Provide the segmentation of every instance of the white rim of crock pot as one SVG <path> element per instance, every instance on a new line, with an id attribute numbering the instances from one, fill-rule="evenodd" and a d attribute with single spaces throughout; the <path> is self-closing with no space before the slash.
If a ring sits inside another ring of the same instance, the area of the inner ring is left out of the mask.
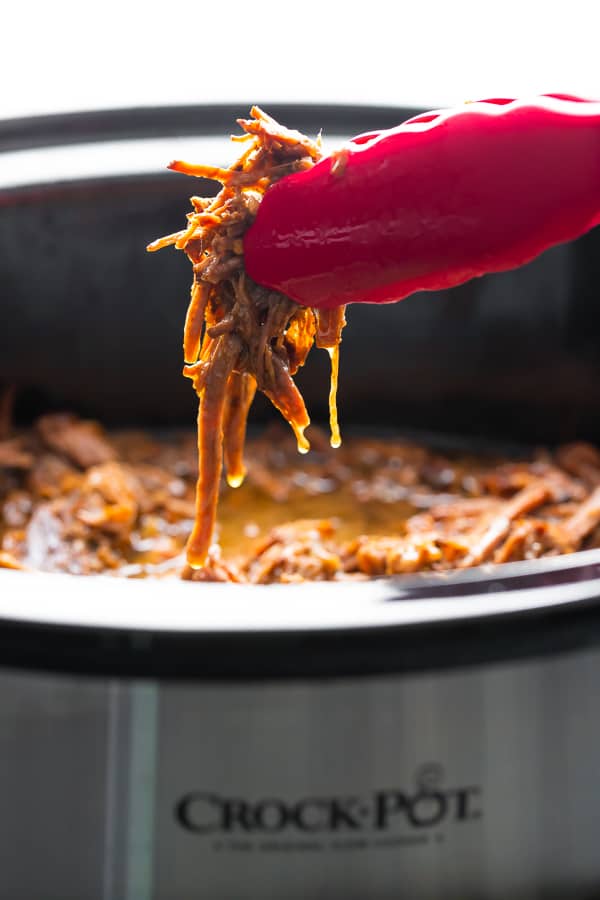
<path id="1" fill-rule="evenodd" d="M 259 632 L 349 629 L 440 623 L 571 605 L 600 597 L 600 549 L 549 559 L 476 569 L 435 582 L 422 582 L 418 599 L 410 599 L 410 585 L 419 585 L 419 579 L 385 578 L 368 581 L 312 582 L 289 585 L 249 585 L 185 582 L 174 579 L 161 580 L 7 571 L 0 572 L 0 620 L 90 628 L 127 629 L 167 632 Z M 552 574 L 571 569 L 580 573 L 589 567 L 589 577 L 552 583 Z M 524 576 L 539 577 L 541 584 L 520 588 L 518 579 Z M 444 585 L 445 596 L 436 596 L 436 585 Z M 449 596 L 446 589 L 453 584 L 456 592 Z"/>
<path id="2" fill-rule="evenodd" d="M 239 146 L 223 136 L 191 136 L 103 141 L 3 152 L 1 156 L 0 179 L 0 190 L 118 177 L 164 174 L 176 178 L 176 173 L 166 172 L 167 164 L 174 159 L 186 159 L 192 162 L 204 162 L 208 164 L 223 165 L 239 156 Z M 331 134 L 323 142 L 324 152 L 329 152 L 344 141 L 344 137 Z M 190 185 L 189 176 L 184 176 Z"/>

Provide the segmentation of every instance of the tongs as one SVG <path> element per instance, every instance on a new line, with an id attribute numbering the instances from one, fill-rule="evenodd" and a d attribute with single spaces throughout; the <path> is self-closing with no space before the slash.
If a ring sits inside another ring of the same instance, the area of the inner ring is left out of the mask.
<path id="1" fill-rule="evenodd" d="M 391 303 L 415 292 L 448 289 L 475 277 L 518 267 L 556 244 L 576 238 L 600 222 L 600 103 L 565 94 L 551 94 L 529 99 L 494 98 L 419 115 L 390 130 L 359 135 L 309 170 L 286 176 L 268 189 L 244 241 L 245 269 L 255 282 L 281 291 L 300 304 L 322 309 L 353 303 Z"/>

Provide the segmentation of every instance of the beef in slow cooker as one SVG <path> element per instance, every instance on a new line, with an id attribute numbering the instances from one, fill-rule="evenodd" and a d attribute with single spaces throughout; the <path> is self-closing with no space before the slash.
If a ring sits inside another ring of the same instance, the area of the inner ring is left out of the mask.
<path id="1" fill-rule="evenodd" d="M 246 272 L 245 237 L 251 237 L 263 199 L 271 188 L 277 192 L 287 175 L 284 202 L 291 183 L 321 171 L 324 183 L 337 192 L 348 164 L 348 148 L 333 154 L 326 170 L 314 166 L 322 159 L 321 142 L 282 126 L 256 106 L 247 120 L 239 118 L 241 154 L 228 168 L 174 161 L 168 168 L 193 176 L 217 180 L 223 185 L 215 198 L 192 197 L 185 228 L 149 244 L 149 251 L 171 245 L 187 254 L 193 268 L 193 282 L 184 331 L 184 373 L 192 379 L 198 398 L 198 471 L 195 512 L 189 518 L 190 536 L 186 549 L 187 563 L 199 573 L 193 578 L 235 578 L 258 581 L 393 574 L 431 568 L 463 567 L 577 549 L 596 527 L 596 498 L 578 467 L 572 473 L 572 457 L 596 451 L 568 450 L 566 468 L 549 456 L 524 465 L 507 461 L 488 471 L 483 463 L 432 458 L 425 449 L 411 446 L 409 456 L 424 454 L 422 463 L 407 462 L 405 445 L 386 445 L 372 471 L 363 472 L 364 444 L 354 442 L 334 461 L 330 455 L 301 472 L 287 456 L 281 478 L 269 456 L 249 450 L 250 472 L 262 470 L 262 484 L 277 482 L 276 497 L 288 479 L 311 482 L 311 468 L 326 466 L 316 479 L 336 489 L 352 490 L 361 513 L 350 513 L 350 541 L 344 541 L 329 517 L 338 515 L 336 503 L 311 511 L 311 521 L 273 531 L 261 544 L 232 568 L 217 560 L 210 546 L 214 543 L 218 493 L 223 460 L 230 486 L 238 487 L 246 476 L 243 455 L 247 417 L 257 388 L 265 393 L 292 427 L 300 453 L 310 449 L 305 433 L 310 421 L 304 401 L 292 378 L 304 363 L 313 344 L 328 350 L 332 360 L 330 398 L 331 445 L 340 447 L 336 405 L 339 345 L 345 321 L 344 306 L 326 302 L 321 309 L 300 305 L 284 293 L 255 283 Z M 361 522 L 365 507 L 376 501 L 393 512 L 383 531 L 359 536 L 367 523 Z M 431 283 L 411 277 L 411 291 L 455 284 L 488 270 L 462 264 L 459 280 Z M 392 160 L 373 162 L 384 183 L 365 177 L 366 190 L 380 203 Z M 522 263 L 533 236 L 526 233 L 519 257 L 498 257 L 494 271 Z M 355 222 L 350 203 L 347 221 L 333 243 L 354 234 Z M 347 259 L 334 276 L 342 283 L 354 270 Z M 442 470 L 448 484 L 427 480 L 426 470 Z M 309 229 L 311 246 L 320 244 L 319 220 Z M 374 246 L 366 266 L 377 272 L 380 263 Z M 382 241 L 375 216 L 362 222 Z M 273 222 L 263 237 L 279 246 Z M 491 122 L 488 108 L 479 123 L 482 135 Z M 515 112 L 502 101 L 504 122 Z M 352 196 L 357 181 L 341 187 Z M 297 234 L 280 239 L 295 246 Z M 349 487 L 338 472 L 349 471 Z M 454 256 L 465 248 L 464 241 L 454 247 Z M 507 204 L 502 190 L 498 198 L 503 209 Z M 501 121 L 495 100 L 494 123 Z M 454 220 L 469 221 L 469 216 L 453 215 Z M 221 523 L 228 518 L 228 509 L 222 509 Z"/>
<path id="2" fill-rule="evenodd" d="M 553 451 L 541 449 L 526 458 L 446 453 L 400 438 L 349 437 L 340 449 L 332 449 L 326 436 L 313 426 L 311 455 L 299 457 L 294 437 L 282 427 L 274 426 L 246 442 L 247 481 L 235 491 L 222 484 L 216 537 L 205 568 L 193 571 L 185 561 L 185 546 L 195 515 L 196 439 L 190 431 L 157 437 L 145 431 L 107 432 L 97 423 L 69 414 L 42 415 L 29 429 L 13 429 L 5 414 L 0 426 L 0 567 L 131 577 L 181 577 L 189 580 L 261 583 L 355 579 L 427 571 L 441 571 L 555 555 L 600 546 L 600 451 L 589 443 L 564 445 Z"/>

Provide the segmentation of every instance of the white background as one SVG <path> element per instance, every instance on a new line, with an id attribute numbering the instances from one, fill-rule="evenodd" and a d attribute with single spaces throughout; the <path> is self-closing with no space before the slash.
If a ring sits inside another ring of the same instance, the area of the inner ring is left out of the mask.
<path id="1" fill-rule="evenodd" d="M 108 0 L 99 3 L 1 0 L 0 117 L 104 107 L 230 101 L 326 101 L 434 106 L 493 96 L 511 96 L 554 91 L 569 92 L 600 98 L 600 0 L 473 2 L 453 0 L 446 2 L 325 2 L 317 0 L 222 2 L 215 0 L 140 2 Z"/>

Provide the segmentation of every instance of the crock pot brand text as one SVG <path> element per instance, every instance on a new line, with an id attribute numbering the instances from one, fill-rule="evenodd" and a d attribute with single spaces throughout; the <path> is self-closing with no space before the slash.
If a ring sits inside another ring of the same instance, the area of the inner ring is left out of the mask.
<path id="1" fill-rule="evenodd" d="M 377 790 L 368 795 L 309 796 L 291 800 L 273 796 L 251 799 L 222 795 L 207 791 L 190 791 L 179 798 L 175 806 L 175 818 L 179 825 L 189 832 L 207 835 L 219 833 L 256 834 L 272 834 L 286 832 L 313 834 L 348 832 L 384 832 L 399 826 L 421 829 L 457 822 L 464 822 L 481 817 L 481 789 L 476 786 L 467 786 L 443 788 L 433 780 L 423 780 L 414 791 L 395 788 Z"/>

